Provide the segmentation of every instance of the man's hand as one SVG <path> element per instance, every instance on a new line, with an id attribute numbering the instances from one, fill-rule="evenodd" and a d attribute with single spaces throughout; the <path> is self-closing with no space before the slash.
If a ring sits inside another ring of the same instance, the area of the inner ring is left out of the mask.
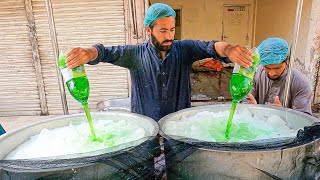
<path id="1" fill-rule="evenodd" d="M 249 100 L 250 98 L 249 104 L 257 104 L 257 102 L 253 95 L 250 93 L 248 94 Z"/>
<path id="2" fill-rule="evenodd" d="M 96 59 L 98 55 L 98 53 L 97 49 L 93 47 L 89 48 L 83 48 L 77 47 L 79 48 L 75 48 L 68 52 L 66 62 L 67 67 L 71 69 L 76 67 L 82 64 L 85 64 L 92 60 Z"/>
<path id="3" fill-rule="evenodd" d="M 225 55 L 233 62 L 238 64 L 243 67 L 248 68 L 252 65 L 252 57 L 251 59 L 252 54 L 248 49 L 242 46 L 236 45 L 238 46 L 234 46 L 230 45 L 226 47 L 225 51 Z"/>
<path id="4" fill-rule="evenodd" d="M 252 57 L 252 52 L 251 52 L 246 48 L 242 46 L 239 45 L 233 46 L 227 43 L 223 42 L 216 42 L 214 45 L 214 47 L 218 54 L 222 57 L 227 57 L 233 62 L 238 64 L 243 67 L 248 68 L 251 66 L 253 61 L 251 55 Z"/>
<path id="5" fill-rule="evenodd" d="M 279 96 L 276 96 L 273 104 L 268 104 L 271 106 L 275 106 L 282 107 L 282 105 L 280 101 Z"/>

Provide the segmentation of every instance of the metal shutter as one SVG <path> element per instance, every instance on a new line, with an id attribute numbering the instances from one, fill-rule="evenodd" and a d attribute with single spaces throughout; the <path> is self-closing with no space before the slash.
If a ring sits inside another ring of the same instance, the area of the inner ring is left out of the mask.
<path id="1" fill-rule="evenodd" d="M 89 47 L 96 43 L 101 43 L 105 45 L 125 45 L 124 0 L 95 0 L 91 1 L 81 0 L 52 0 L 52 5 L 59 48 L 63 50 L 75 47 Z M 47 102 L 49 114 L 63 114 L 59 88 L 56 72 L 55 62 L 48 23 L 48 18 L 46 12 L 45 0 L 32 0 L 32 4 L 37 32 L 38 37 L 39 51 L 42 67 Z M 90 85 L 90 89 L 89 104 L 92 111 L 96 110 L 96 104 L 106 98 L 123 97 L 128 97 L 128 77 L 127 70 L 110 64 L 101 63 L 95 66 L 85 65 L 86 70 Z M 66 87 L 66 91 L 69 113 L 75 113 L 83 111 L 79 103 L 72 98 Z"/>
<path id="2" fill-rule="evenodd" d="M 0 57 L 1 61 L 0 76 L 0 116 L 27 115 L 37 115 L 41 114 L 40 102 L 34 63 L 32 56 L 32 51 L 29 36 L 28 21 L 26 15 L 25 1 L 23 0 L 0 1 Z"/>

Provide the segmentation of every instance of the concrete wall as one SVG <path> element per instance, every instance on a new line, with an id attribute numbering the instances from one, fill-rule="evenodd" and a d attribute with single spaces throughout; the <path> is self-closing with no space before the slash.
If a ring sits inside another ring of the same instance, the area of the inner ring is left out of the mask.
<path id="1" fill-rule="evenodd" d="M 311 16 L 312 0 L 304 0 L 301 17 L 300 24 L 299 34 L 298 37 L 296 51 L 294 62 L 294 67 L 298 69 L 303 73 L 307 75 L 310 80 L 311 80 L 310 73 L 310 59 L 307 59 L 306 54 L 307 54 L 306 47 L 308 46 L 309 40 L 308 38 L 310 30 L 310 24 L 312 21 Z"/>
<path id="2" fill-rule="evenodd" d="M 181 9 L 181 38 L 185 39 L 213 40 L 211 39 L 221 40 L 222 30 L 222 24 L 223 4 L 249 4 L 255 1 L 253 0 L 194 0 L 150 0 L 151 4 L 158 2 L 165 3 L 169 5 L 175 9 Z"/>
<path id="3" fill-rule="evenodd" d="M 313 90 L 315 90 L 314 104 L 320 103 L 320 98 L 319 85 L 316 84 L 319 82 L 317 63 L 318 63 L 320 55 L 320 0 L 313 0 L 310 6 L 310 11 L 309 18 L 305 18 L 305 22 L 300 25 L 309 30 L 304 33 L 299 33 L 298 45 L 296 57 L 294 60 L 294 67 L 298 69 L 308 77 L 313 86 Z"/>
<path id="4" fill-rule="evenodd" d="M 268 37 L 273 37 L 275 36 L 283 38 L 288 41 L 290 40 L 295 18 L 296 6 L 296 0 L 282 0 L 278 1 L 272 0 L 196 0 L 198 1 L 190 0 L 150 0 L 151 4 L 158 2 L 166 3 L 175 9 L 181 9 L 182 22 L 181 39 L 196 39 L 207 40 L 216 39 L 220 40 L 222 33 L 222 24 L 223 4 L 251 4 L 255 7 L 255 2 L 257 3 L 256 7 L 257 7 L 255 14 L 256 21 L 255 38 L 254 43 L 256 46 L 264 39 Z M 310 2 L 313 0 L 305 0 L 305 2 Z M 310 6 L 311 3 L 306 3 Z"/>
<path id="5" fill-rule="evenodd" d="M 282 0 L 278 1 L 272 0 L 258 0 L 257 4 L 256 17 L 256 22 L 255 43 L 257 47 L 261 42 L 263 40 L 268 37 L 279 37 L 284 39 L 290 42 L 291 33 L 293 28 L 295 15 L 296 4 L 296 0 Z"/>
<path id="6" fill-rule="evenodd" d="M 254 46 L 258 46 L 261 42 L 263 40 L 268 37 L 280 37 L 286 40 L 290 43 L 295 20 L 297 0 L 281 0 L 277 1 L 273 0 L 196 0 L 198 1 L 190 0 L 150 0 L 151 4 L 158 2 L 166 3 L 175 9 L 181 9 L 181 39 L 192 39 L 209 40 L 214 39 L 221 40 L 222 30 L 222 16 L 223 4 L 252 4 L 254 7 L 256 1 L 256 11 L 254 15 L 256 19 L 256 24 L 254 34 Z M 310 26 L 310 22 L 312 3 L 318 0 L 304 0 L 302 12 L 300 29 L 296 52 L 296 56 L 299 60 L 294 64 L 300 69 L 306 69 L 301 67 L 305 60 L 306 53 L 305 48 L 308 43 L 308 38 Z"/>
<path id="7" fill-rule="evenodd" d="M 311 16 L 313 19 L 311 23 L 312 25 L 313 23 L 312 30 L 310 30 L 309 43 L 308 42 L 307 52 L 309 56 L 312 63 L 317 65 L 311 66 L 313 67 L 312 69 L 314 73 L 314 83 L 313 83 L 315 90 L 314 100 L 314 104 L 319 104 L 320 102 L 320 80 L 319 75 L 320 55 L 320 1 L 317 1 L 319 2 L 313 4 L 312 9 L 312 14 Z"/>
<path id="8" fill-rule="evenodd" d="M 192 39 L 209 40 L 214 39 L 221 40 L 222 30 L 222 20 L 223 4 L 252 4 L 254 9 L 256 6 L 254 16 L 255 20 L 253 36 L 253 46 L 258 46 L 266 37 L 279 37 L 287 40 L 290 45 L 291 41 L 291 38 L 295 20 L 297 4 L 297 0 L 196 0 L 150 0 L 151 4 L 158 2 L 166 3 L 176 9 L 181 9 L 181 39 Z M 317 77 L 315 73 L 317 73 L 316 66 L 318 60 L 320 44 L 319 45 L 320 27 L 319 19 L 320 7 L 320 0 L 304 0 L 301 17 L 300 27 L 293 67 L 299 70 L 313 83 Z M 315 102 L 320 102 L 320 94 L 319 92 L 320 86 L 318 86 L 315 98 Z"/>
<path id="9" fill-rule="evenodd" d="M 295 21 L 297 1 L 295 0 L 283 0 L 279 1 L 269 0 L 258 0 L 257 4 L 256 29 L 255 43 L 257 47 L 261 42 L 263 40 L 268 37 L 278 37 L 286 39 L 290 46 L 291 42 L 291 38 L 294 26 Z M 311 83 L 313 79 L 313 72 L 311 72 L 315 64 L 309 60 L 307 53 L 306 48 L 310 42 L 308 36 L 312 36 L 315 34 L 310 32 L 310 28 L 315 25 L 311 23 L 314 19 L 311 18 L 312 6 L 313 2 L 316 3 L 316 0 L 304 0 L 300 22 L 299 34 L 297 42 L 293 67 L 299 70 L 306 75 Z"/>

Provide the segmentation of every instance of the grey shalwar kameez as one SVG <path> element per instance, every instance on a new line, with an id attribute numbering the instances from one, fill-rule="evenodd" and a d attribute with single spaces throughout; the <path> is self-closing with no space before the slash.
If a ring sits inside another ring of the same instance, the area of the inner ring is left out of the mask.
<path id="1" fill-rule="evenodd" d="M 275 96 L 279 96 L 281 104 L 284 102 L 284 97 L 286 82 L 287 72 L 287 68 L 282 74 L 279 79 L 275 80 L 270 79 L 267 75 L 266 71 L 264 70 L 263 66 L 259 66 L 255 75 L 254 79 L 254 83 L 250 93 L 254 96 L 258 104 L 274 103 Z M 307 78 L 303 74 L 297 70 L 293 68 L 291 73 L 292 79 L 291 77 L 290 89 L 287 106 L 289 108 L 300 111 L 305 113 L 312 114 L 311 105 L 311 98 L 312 90 L 311 85 Z"/>

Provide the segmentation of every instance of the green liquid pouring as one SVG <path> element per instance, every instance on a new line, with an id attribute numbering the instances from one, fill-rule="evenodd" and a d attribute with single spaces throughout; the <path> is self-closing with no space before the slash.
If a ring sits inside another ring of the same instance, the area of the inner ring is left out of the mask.
<path id="1" fill-rule="evenodd" d="M 225 133 L 225 138 L 228 139 L 229 139 L 229 136 L 232 123 L 233 116 L 237 105 L 237 102 L 232 102 L 232 104 L 228 120 L 227 127 Z"/>
<path id="2" fill-rule="evenodd" d="M 72 69 L 68 69 L 66 66 L 65 59 L 66 61 L 66 55 L 64 54 L 60 54 L 58 63 L 59 67 L 60 68 L 68 89 L 70 93 L 74 99 L 81 103 L 86 113 L 87 118 L 90 128 L 91 134 L 92 132 L 92 140 L 95 141 L 101 141 L 101 140 L 97 138 L 95 132 L 90 111 L 88 107 L 88 99 L 90 91 L 90 87 L 89 82 L 86 76 L 85 70 L 83 65 L 81 65 L 77 67 Z"/>
<path id="3" fill-rule="evenodd" d="M 232 105 L 231 107 L 227 125 L 225 133 L 225 138 L 229 140 L 229 136 L 233 118 L 235 110 L 237 105 L 240 100 L 247 96 L 251 89 L 252 88 L 254 75 L 257 67 L 260 63 L 260 58 L 259 54 L 254 47 L 252 50 L 253 51 L 253 55 L 252 57 L 253 61 L 252 66 L 246 69 L 236 64 L 234 68 L 233 74 L 232 74 L 230 82 L 230 93 L 232 97 Z"/>

